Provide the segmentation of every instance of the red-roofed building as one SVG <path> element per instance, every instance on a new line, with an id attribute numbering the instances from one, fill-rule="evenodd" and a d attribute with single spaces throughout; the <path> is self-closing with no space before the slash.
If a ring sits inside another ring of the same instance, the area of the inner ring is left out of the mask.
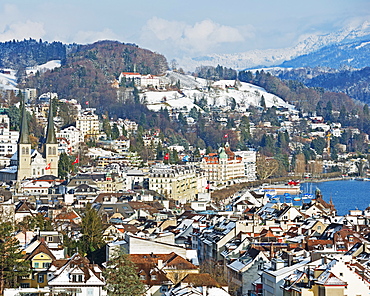
<path id="1" fill-rule="evenodd" d="M 246 177 L 245 170 L 245 165 L 242 158 L 231 151 L 227 142 L 225 147 L 221 147 L 218 153 L 213 153 L 204 156 L 200 164 L 201 168 L 205 171 L 207 180 L 212 182 L 225 184 L 229 181 L 237 179 L 243 179 Z"/>

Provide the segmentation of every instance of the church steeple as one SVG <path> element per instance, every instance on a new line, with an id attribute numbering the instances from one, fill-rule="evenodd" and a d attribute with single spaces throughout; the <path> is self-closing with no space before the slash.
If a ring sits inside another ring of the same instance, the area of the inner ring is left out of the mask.
<path id="1" fill-rule="evenodd" d="M 58 176 L 58 162 L 59 158 L 58 153 L 58 144 L 57 139 L 55 134 L 53 116 L 53 109 L 52 98 L 50 98 L 49 112 L 48 116 L 48 120 L 46 134 L 46 140 L 44 148 L 44 157 L 46 161 L 46 169 L 45 174 L 54 175 L 54 176 Z"/>
<path id="2" fill-rule="evenodd" d="M 17 181 L 22 180 L 31 176 L 31 143 L 29 137 L 28 123 L 27 121 L 25 105 L 24 101 L 22 99 L 21 106 L 22 109 L 21 114 L 21 118 L 20 133 L 18 142 L 17 161 L 18 159 L 17 177 Z"/>
<path id="3" fill-rule="evenodd" d="M 30 144 L 29 134 L 27 117 L 24 100 L 22 100 L 21 103 L 21 119 L 20 132 L 18 142 L 18 144 Z"/>
<path id="4" fill-rule="evenodd" d="M 47 127 L 46 136 L 46 144 L 57 144 L 57 141 L 55 133 L 53 117 L 53 108 L 52 99 L 50 99 L 49 110 Z"/>

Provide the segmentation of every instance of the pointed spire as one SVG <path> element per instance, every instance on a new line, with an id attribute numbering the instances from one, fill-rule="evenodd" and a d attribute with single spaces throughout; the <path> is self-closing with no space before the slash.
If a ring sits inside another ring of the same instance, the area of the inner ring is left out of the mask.
<path id="1" fill-rule="evenodd" d="M 22 98 L 21 105 L 21 115 L 20 132 L 19 137 L 18 144 L 30 144 L 29 134 L 27 117 L 24 100 Z"/>
<path id="2" fill-rule="evenodd" d="M 53 113 L 53 109 L 52 98 L 50 98 L 49 109 L 48 119 L 46 137 L 46 144 L 57 144 L 57 141 L 54 128 Z"/>

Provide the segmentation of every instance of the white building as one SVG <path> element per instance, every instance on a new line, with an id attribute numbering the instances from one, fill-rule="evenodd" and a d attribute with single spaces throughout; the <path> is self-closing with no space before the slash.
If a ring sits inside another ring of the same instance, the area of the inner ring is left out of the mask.
<path id="1" fill-rule="evenodd" d="M 34 88 L 28 88 L 24 89 L 20 89 L 20 91 L 25 101 L 25 102 L 29 102 L 35 100 L 37 97 L 37 90 Z"/>
<path id="2" fill-rule="evenodd" d="M 2 114 L 1 116 L 0 114 L 0 156 L 12 155 L 13 154 L 17 151 L 17 143 L 19 136 L 19 132 L 17 131 L 10 131 L 10 121 L 8 115 L 6 115 Z"/>
<path id="3" fill-rule="evenodd" d="M 48 271 L 48 278 L 49 279 L 48 285 L 53 295 L 60 293 L 70 293 L 74 295 L 87 296 L 94 295 L 98 295 L 102 296 L 107 295 L 106 291 L 102 289 L 105 285 L 105 281 L 102 275 L 102 271 L 97 264 L 92 264 L 85 258 L 76 253 L 62 266 L 52 265 Z"/>
<path id="4" fill-rule="evenodd" d="M 59 131 L 61 132 L 56 133 L 57 138 L 63 138 L 67 140 L 68 141 L 73 153 L 75 153 L 80 145 L 78 144 L 84 141 L 84 137 L 81 131 L 75 127 L 74 126 L 70 126 L 61 130 Z"/>
<path id="5" fill-rule="evenodd" d="M 87 139 L 91 138 L 95 139 L 98 137 L 100 128 L 99 127 L 99 122 L 98 115 L 95 114 L 95 108 L 87 108 L 80 111 L 77 117 L 76 124 L 76 128 L 82 133 L 82 137 Z"/>
<path id="6" fill-rule="evenodd" d="M 244 163 L 245 169 L 245 175 L 248 181 L 253 181 L 257 179 L 256 174 L 256 155 L 257 155 L 256 151 L 237 151 L 236 154 L 242 157 L 242 162 Z"/>

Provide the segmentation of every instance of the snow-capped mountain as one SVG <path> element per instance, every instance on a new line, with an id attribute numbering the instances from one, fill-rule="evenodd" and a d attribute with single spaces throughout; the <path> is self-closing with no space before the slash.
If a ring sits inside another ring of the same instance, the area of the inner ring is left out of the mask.
<path id="1" fill-rule="evenodd" d="M 269 67 L 267 66 L 279 65 L 286 61 L 289 61 L 297 57 L 311 53 L 333 44 L 344 44 L 354 42 L 358 42 L 367 38 L 370 40 L 370 22 L 367 21 L 358 26 L 349 26 L 339 31 L 333 33 L 322 35 L 310 35 L 305 38 L 295 46 L 290 48 L 259 50 L 253 50 L 241 53 L 231 54 L 214 54 L 206 56 L 193 58 L 186 58 L 178 61 L 182 65 L 186 68 L 194 69 L 199 66 L 215 66 L 220 65 L 239 70 L 264 66 Z"/>

